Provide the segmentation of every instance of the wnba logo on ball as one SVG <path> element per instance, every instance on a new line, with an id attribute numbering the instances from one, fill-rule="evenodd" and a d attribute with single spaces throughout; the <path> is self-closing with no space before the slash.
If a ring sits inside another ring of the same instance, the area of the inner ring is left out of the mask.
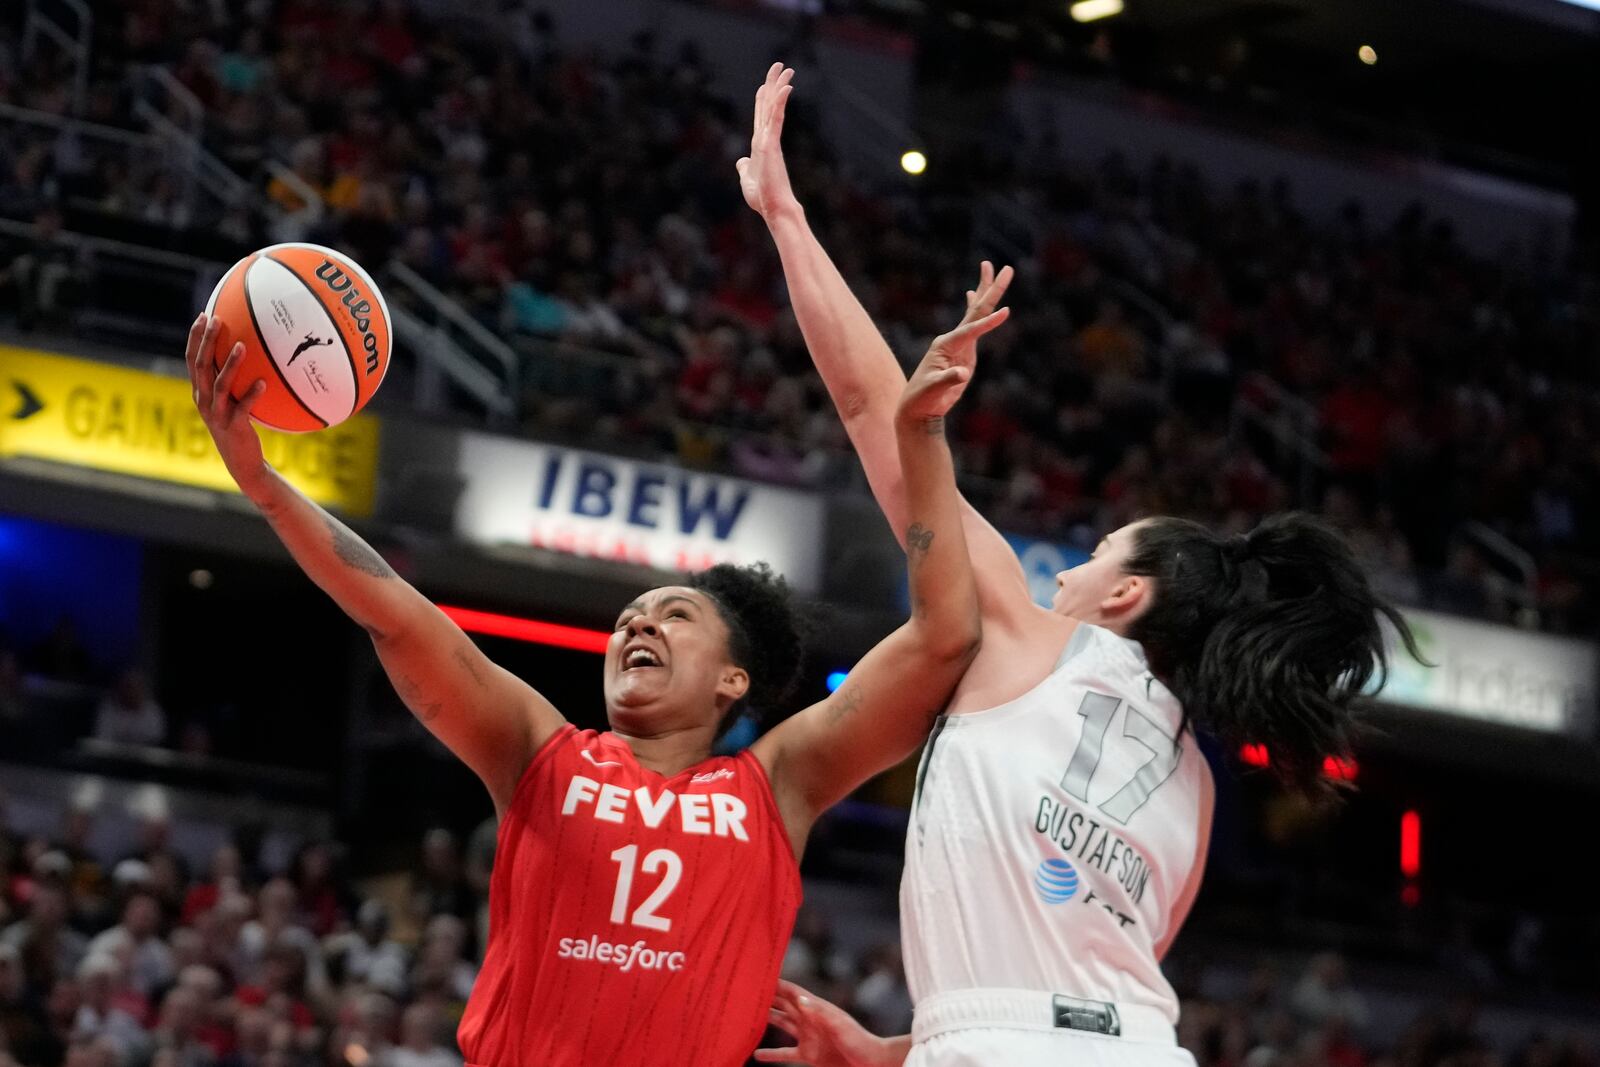
<path id="1" fill-rule="evenodd" d="M 1048 904 L 1059 904 L 1070 900 L 1077 892 L 1079 885 L 1079 877 L 1073 866 L 1067 861 L 1055 857 L 1043 861 L 1036 870 L 1033 881 L 1036 890 L 1043 901 Z"/>

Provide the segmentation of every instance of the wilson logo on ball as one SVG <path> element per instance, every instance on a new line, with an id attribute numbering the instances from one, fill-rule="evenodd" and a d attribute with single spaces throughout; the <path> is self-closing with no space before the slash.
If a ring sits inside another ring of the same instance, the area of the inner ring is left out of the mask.
<path id="1" fill-rule="evenodd" d="M 324 282 L 333 293 L 343 293 L 341 301 L 350 311 L 362 336 L 362 344 L 365 354 L 365 372 L 370 375 L 377 370 L 379 361 L 377 340 L 370 330 L 371 303 L 363 297 L 359 289 L 354 288 L 354 282 L 339 265 L 326 259 L 316 268 L 315 276 Z"/>

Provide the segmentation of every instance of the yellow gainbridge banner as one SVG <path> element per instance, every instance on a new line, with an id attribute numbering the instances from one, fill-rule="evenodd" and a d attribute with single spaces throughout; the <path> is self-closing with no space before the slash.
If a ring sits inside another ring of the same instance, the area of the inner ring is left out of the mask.
<path id="1" fill-rule="evenodd" d="M 0 345 L 0 457 L 24 456 L 204 488 L 237 491 L 194 405 L 189 382 L 109 364 Z M 359 517 L 372 511 L 378 451 L 379 419 L 361 414 L 335 427 L 309 434 L 287 434 L 259 428 L 267 460 L 315 501 Z"/>

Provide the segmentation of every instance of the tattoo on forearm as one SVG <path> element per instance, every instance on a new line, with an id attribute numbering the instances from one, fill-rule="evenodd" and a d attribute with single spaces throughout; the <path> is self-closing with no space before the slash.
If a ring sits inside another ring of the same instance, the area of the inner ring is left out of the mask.
<path id="1" fill-rule="evenodd" d="M 479 688 L 487 688 L 487 683 L 472 652 L 465 648 L 456 648 L 454 655 L 454 659 L 470 676 Z"/>
<path id="2" fill-rule="evenodd" d="M 832 709 L 830 719 L 831 723 L 836 724 L 848 717 L 860 708 L 864 700 L 864 695 L 862 687 L 858 682 L 847 687 L 835 702 Z"/>
<path id="3" fill-rule="evenodd" d="M 328 516 L 326 520 L 329 529 L 333 536 L 333 546 L 339 559 L 350 568 L 377 578 L 391 578 L 396 574 L 377 553 L 332 517 Z"/>
<path id="4" fill-rule="evenodd" d="M 938 436 L 944 434 L 945 420 L 944 416 L 937 416 L 925 420 L 924 427 L 925 433 L 929 436 Z"/>
<path id="5" fill-rule="evenodd" d="M 934 531 L 918 523 L 913 523 L 907 531 L 906 538 L 908 552 L 914 557 L 927 554 L 935 537 Z"/>
<path id="6" fill-rule="evenodd" d="M 425 702 L 420 699 L 423 695 L 421 687 L 410 677 L 402 675 L 394 678 L 393 683 L 398 694 L 419 720 L 425 724 L 432 722 L 442 712 L 443 704 L 437 701 Z"/>

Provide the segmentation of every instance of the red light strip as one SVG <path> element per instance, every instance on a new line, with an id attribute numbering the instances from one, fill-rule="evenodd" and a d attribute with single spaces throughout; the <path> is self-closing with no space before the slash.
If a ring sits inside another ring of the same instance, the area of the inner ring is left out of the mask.
<path id="1" fill-rule="evenodd" d="M 1352 758 L 1341 758 L 1333 756 L 1327 756 L 1324 761 L 1322 772 L 1326 777 L 1346 781 L 1356 781 L 1359 771 L 1359 764 Z"/>
<path id="2" fill-rule="evenodd" d="M 492 636 L 503 637 L 556 647 L 604 654 L 611 635 L 605 632 L 439 604 L 441 611 L 465 631 Z"/>
<path id="3" fill-rule="evenodd" d="M 1329 778 L 1346 781 L 1355 781 L 1359 773 L 1359 764 L 1352 758 L 1340 758 L 1328 755 L 1323 762 L 1322 773 Z M 1270 766 L 1270 752 L 1263 743 L 1244 744 L 1239 751 L 1240 761 L 1250 767 L 1265 768 Z"/>
<path id="4" fill-rule="evenodd" d="M 1420 873 L 1421 863 L 1421 827 L 1420 814 L 1413 809 L 1402 814 L 1400 828 L 1400 866 L 1402 874 L 1408 878 L 1414 878 Z"/>

